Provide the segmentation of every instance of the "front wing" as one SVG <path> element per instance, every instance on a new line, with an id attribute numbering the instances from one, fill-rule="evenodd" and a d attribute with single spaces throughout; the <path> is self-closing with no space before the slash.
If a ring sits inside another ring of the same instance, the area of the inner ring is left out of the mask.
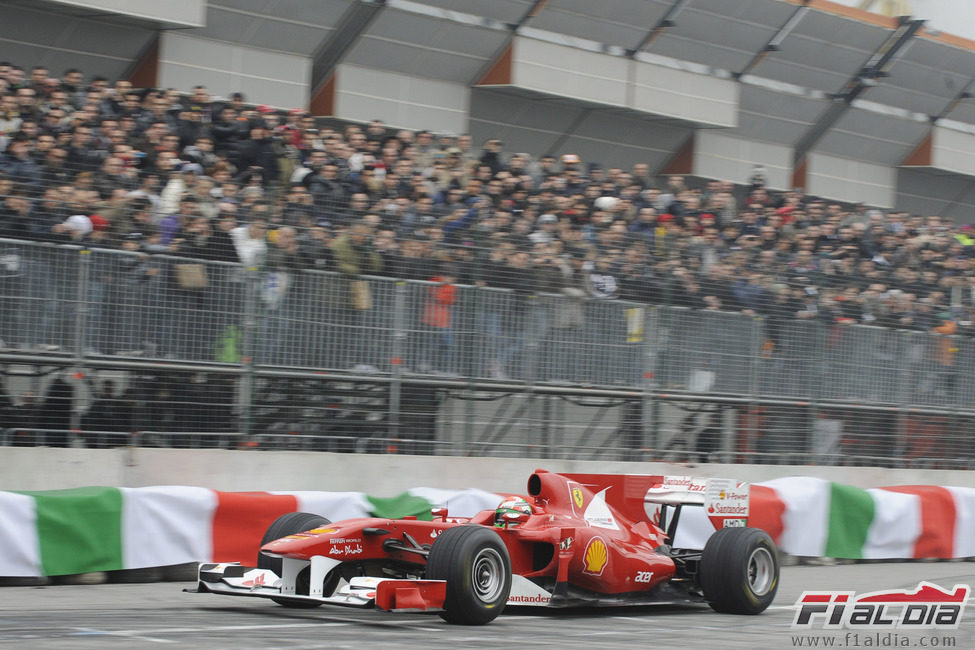
<path id="1" fill-rule="evenodd" d="M 364 608 L 375 607 L 389 611 L 404 612 L 441 611 L 446 593 L 446 582 L 437 580 L 397 579 L 362 576 L 341 581 L 329 596 L 322 593 L 325 575 L 341 562 L 322 556 L 315 556 L 309 561 L 286 559 L 283 563 L 283 575 L 279 576 L 270 570 L 243 566 L 238 563 L 204 563 L 199 566 L 197 589 L 187 591 L 294 601 Z M 310 567 L 309 586 L 309 594 L 296 593 L 297 576 L 305 567 Z"/>

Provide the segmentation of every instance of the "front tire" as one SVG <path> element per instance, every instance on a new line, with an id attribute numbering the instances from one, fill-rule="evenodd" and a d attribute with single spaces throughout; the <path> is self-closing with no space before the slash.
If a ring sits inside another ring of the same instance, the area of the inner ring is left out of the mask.
<path id="1" fill-rule="evenodd" d="M 779 568 L 776 548 L 770 536 L 766 532 L 756 528 L 725 528 L 715 532 L 708 540 L 705 546 L 699 568 L 699 580 L 706 600 L 715 611 L 723 613 L 755 615 L 763 612 L 773 601 L 778 588 Z"/>
<path id="2" fill-rule="evenodd" d="M 294 534 L 329 525 L 331 521 L 326 518 L 312 513 L 292 512 L 280 516 L 269 526 L 260 543 L 261 546 L 272 541 Z M 268 556 L 259 551 L 257 559 L 257 568 L 270 570 L 280 577 L 282 573 L 282 559 Z M 281 606 L 292 608 L 314 608 L 320 606 L 318 602 L 285 598 L 273 597 L 270 599 Z"/>
<path id="3" fill-rule="evenodd" d="M 469 525 L 446 529 L 434 542 L 427 561 L 426 579 L 446 580 L 446 594 L 444 609 L 440 616 L 449 623 L 469 625 L 480 625 L 490 622 L 502 612 L 507 601 L 512 582 L 510 558 L 507 549 L 498 534 L 492 530 L 478 525 Z"/>

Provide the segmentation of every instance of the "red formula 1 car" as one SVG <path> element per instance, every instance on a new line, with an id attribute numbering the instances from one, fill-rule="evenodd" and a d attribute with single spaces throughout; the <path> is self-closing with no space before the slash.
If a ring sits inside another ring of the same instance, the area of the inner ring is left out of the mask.
<path id="1" fill-rule="evenodd" d="M 262 542 L 256 567 L 212 563 L 200 565 L 197 592 L 264 597 L 288 607 L 312 607 L 325 604 L 380 608 L 391 611 L 437 611 L 447 622 L 483 625 L 498 616 L 506 605 L 561 607 L 706 602 L 719 613 L 759 614 L 772 602 L 778 586 L 779 569 L 775 545 L 764 531 L 747 527 L 749 486 L 729 481 L 641 475 L 559 474 L 538 470 L 528 480 L 528 497 L 508 497 L 499 507 L 468 518 L 451 517 L 444 507 L 433 510 L 434 520 L 361 518 L 332 523 L 316 514 L 288 513 L 272 523 Z M 702 550 L 672 548 L 682 506 L 704 506 L 716 530 Z"/>

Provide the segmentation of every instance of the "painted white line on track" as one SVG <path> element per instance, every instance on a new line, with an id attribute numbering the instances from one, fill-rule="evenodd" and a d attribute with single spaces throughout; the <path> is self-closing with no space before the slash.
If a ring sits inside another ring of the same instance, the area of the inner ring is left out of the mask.
<path id="1" fill-rule="evenodd" d="M 295 628 L 315 627 L 313 628 L 344 626 L 350 624 L 346 622 L 317 622 L 315 623 L 267 624 L 259 625 L 237 625 L 177 628 L 165 628 L 138 630 L 122 630 L 112 631 L 89 628 L 72 628 L 80 631 L 78 635 L 98 635 L 125 636 L 135 638 L 143 638 L 136 635 L 168 633 L 188 633 L 226 631 Z M 150 639 L 158 642 L 173 643 L 177 641 L 157 639 Z"/>
<path id="2" fill-rule="evenodd" d="M 77 636 L 111 636 L 127 638 L 159 643 L 176 643 L 177 641 L 168 639 L 164 639 L 146 636 L 138 632 L 116 631 L 108 631 L 91 628 L 84 628 L 74 627 Z"/>
<path id="3" fill-rule="evenodd" d="M 466 647 L 474 643 L 482 643 L 491 644 L 491 647 L 495 647 L 499 640 L 499 636 L 481 636 L 469 637 L 444 637 L 442 640 L 448 643 L 454 643 L 456 647 Z M 554 642 L 550 639 L 538 639 L 527 637 L 512 636 L 510 637 L 504 637 L 506 644 L 511 644 L 517 646 L 527 646 L 534 645 L 538 646 L 551 647 Z"/>

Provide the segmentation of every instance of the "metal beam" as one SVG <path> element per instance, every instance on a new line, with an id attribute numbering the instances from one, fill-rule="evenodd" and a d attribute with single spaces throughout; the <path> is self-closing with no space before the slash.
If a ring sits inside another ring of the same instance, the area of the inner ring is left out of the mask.
<path id="1" fill-rule="evenodd" d="M 794 154 L 794 167 L 798 166 L 805 158 L 808 153 L 829 131 L 846 112 L 860 95 L 876 84 L 876 79 L 889 76 L 889 69 L 893 65 L 896 56 L 911 40 L 924 24 L 925 20 L 912 20 L 904 17 L 899 25 L 870 57 L 857 73 L 847 81 L 840 90 L 832 95 L 832 103 L 807 130 L 795 145 Z"/>
<path id="2" fill-rule="evenodd" d="M 580 112 L 578 116 L 573 121 L 560 135 L 556 141 L 547 148 L 545 155 L 555 155 L 559 149 L 576 131 L 583 123 L 586 119 L 590 117 L 595 110 L 591 108 L 586 108 Z"/>
<path id="3" fill-rule="evenodd" d="M 356 0 L 347 9 L 340 18 L 330 36 L 321 42 L 312 55 L 311 95 L 314 96 L 326 82 L 335 67 L 344 57 L 386 5 L 386 0 Z"/>
<path id="4" fill-rule="evenodd" d="M 512 32 L 517 32 L 519 28 L 523 26 L 527 21 L 536 16 L 547 3 L 549 0 L 535 0 L 532 4 L 520 18 L 514 23 L 508 24 Z"/>
<path id="5" fill-rule="evenodd" d="M 963 100 L 972 98 L 975 94 L 975 78 L 971 78 L 967 83 L 945 106 L 938 114 L 929 116 L 930 121 L 934 124 L 939 120 L 946 118 Z"/>
<path id="6" fill-rule="evenodd" d="M 796 8 L 787 20 L 776 32 L 768 42 L 763 47 L 745 66 L 742 70 L 733 74 L 734 78 L 738 79 L 747 74 L 759 64 L 769 53 L 779 51 L 781 44 L 795 28 L 810 9 L 808 4 L 811 0 L 803 0 L 803 5 Z"/>
<path id="7" fill-rule="evenodd" d="M 680 12 L 689 4 L 691 0 L 675 0 L 664 15 L 657 23 L 643 38 L 634 48 L 626 50 L 626 55 L 632 57 L 638 52 L 642 51 L 661 35 L 666 30 L 676 25 L 676 19 Z"/>

